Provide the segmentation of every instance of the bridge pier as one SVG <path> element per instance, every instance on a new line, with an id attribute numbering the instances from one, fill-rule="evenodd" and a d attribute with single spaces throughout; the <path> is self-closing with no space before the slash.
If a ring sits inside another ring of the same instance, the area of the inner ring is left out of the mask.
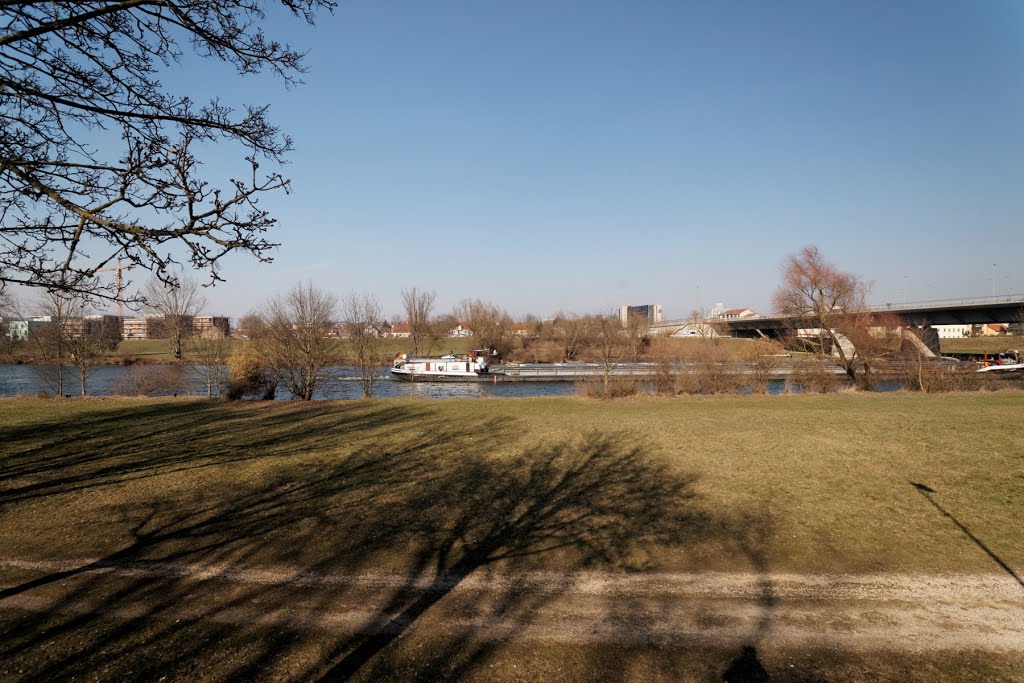
<path id="1" fill-rule="evenodd" d="M 901 328 L 901 335 L 904 343 L 907 343 L 923 357 L 932 358 L 940 356 L 941 352 L 938 333 L 932 326 L 925 326 L 920 328 L 914 327 L 907 327 Z"/>

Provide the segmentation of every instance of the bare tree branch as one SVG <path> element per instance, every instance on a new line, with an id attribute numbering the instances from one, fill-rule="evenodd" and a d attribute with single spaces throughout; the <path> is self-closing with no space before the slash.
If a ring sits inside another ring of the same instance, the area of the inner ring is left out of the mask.
<path id="1" fill-rule="evenodd" d="M 194 280 L 179 277 L 177 286 L 171 287 L 165 285 L 159 279 L 153 278 L 147 284 L 145 291 L 148 310 L 160 317 L 154 336 L 166 339 L 175 361 L 180 362 L 182 358 L 182 345 L 184 340 L 191 336 L 194 317 L 199 314 L 206 304 L 206 300 L 200 293 L 199 284 Z"/>
<path id="2" fill-rule="evenodd" d="M 311 400 L 316 389 L 327 380 L 326 368 L 335 360 L 332 341 L 329 337 L 330 330 L 336 319 L 338 305 L 336 296 L 309 284 L 300 284 L 285 294 L 274 298 L 265 304 L 260 315 L 260 325 L 249 333 L 265 366 L 287 387 L 294 397 L 304 400 Z"/>
<path id="3" fill-rule="evenodd" d="M 180 262 L 207 273 L 212 283 L 220 279 L 219 262 L 227 253 L 242 251 L 269 262 L 274 244 L 264 236 L 277 220 L 257 204 L 261 193 L 288 189 L 290 182 L 275 171 L 260 172 L 260 162 L 279 163 L 291 148 L 291 140 L 270 122 L 266 105 L 229 106 L 216 99 L 201 105 L 185 94 L 169 93 L 160 81 L 161 70 L 178 61 L 186 49 L 232 66 L 241 75 L 270 71 L 291 86 L 304 71 L 302 53 L 269 38 L 261 29 L 270 0 L 158 0 L 10 2 L 0 2 L 0 230 L 0 288 L 10 283 L 88 295 L 95 299 L 116 299 L 116 287 L 93 278 L 98 269 L 118 259 L 151 271 L 163 283 L 174 286 Z M 246 161 L 239 177 L 216 182 L 203 176 L 194 153 L 200 144 L 233 146 Z M 288 12 L 311 24 L 319 10 L 334 11 L 335 0 L 277 0 Z"/>
<path id="4" fill-rule="evenodd" d="M 427 354 L 427 342 L 431 336 L 431 317 L 436 295 L 435 291 L 425 292 L 414 287 L 410 290 L 401 290 L 401 296 L 411 336 L 413 357 Z"/>
<path id="5" fill-rule="evenodd" d="M 387 363 L 383 353 L 387 341 L 382 337 L 380 329 L 383 321 L 382 307 L 372 294 L 353 292 L 344 298 L 341 305 L 342 319 L 348 333 L 349 345 L 353 353 L 360 384 L 365 398 L 370 398 L 378 377 L 378 370 Z"/>

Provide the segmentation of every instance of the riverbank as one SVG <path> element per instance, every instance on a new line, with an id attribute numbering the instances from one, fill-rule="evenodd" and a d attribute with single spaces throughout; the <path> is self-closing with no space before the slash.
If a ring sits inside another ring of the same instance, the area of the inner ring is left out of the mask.
<path id="1" fill-rule="evenodd" d="M 127 680 L 145 677 L 295 680 L 350 673 L 364 681 L 391 675 L 500 680 L 545 677 L 579 681 L 633 662 L 630 676 L 647 680 L 719 678 L 732 666 L 761 666 L 775 680 L 829 679 L 976 680 L 978 674 L 1011 681 L 1024 664 L 1018 620 L 1024 550 L 1020 537 L 1024 393 L 981 393 L 941 395 L 847 393 L 827 396 L 588 399 L 390 400 L 229 404 L 198 400 L 0 400 L 0 539 L 0 660 L 31 678 L 66 678 L 80 673 Z M 943 589 L 977 583 L 1000 587 L 994 594 Z M 958 612 L 972 624 L 959 641 Z"/>
<path id="2" fill-rule="evenodd" d="M 698 349 L 710 347 L 724 359 L 739 360 L 753 340 L 730 338 L 705 339 L 656 337 L 649 350 L 638 358 L 642 361 L 655 362 L 667 359 L 691 358 Z M 97 359 L 99 365 L 175 364 L 166 340 L 122 340 L 116 348 Z M 939 340 L 943 354 L 995 354 L 1016 350 L 1024 350 L 1024 338 L 1009 336 Z M 26 343 L 11 345 L 9 341 L 4 348 L 0 348 L 0 364 L 41 364 L 44 360 Z M 436 344 L 429 355 L 438 356 L 449 353 L 460 355 L 468 353 L 473 349 L 473 340 L 469 338 L 447 338 Z M 355 363 L 355 355 L 348 347 L 346 339 L 335 339 L 331 364 L 350 365 Z M 409 339 L 395 338 L 387 340 L 381 351 L 383 358 L 392 359 L 396 354 L 409 352 Z M 532 362 L 531 354 L 518 347 L 523 340 L 519 343 L 509 360 Z M 226 355 L 247 342 L 243 339 L 230 338 L 226 340 Z M 185 345 L 184 362 L 189 363 L 197 360 Z M 794 353 L 794 357 L 800 358 L 806 354 Z"/>
<path id="3" fill-rule="evenodd" d="M 97 364 L 108 365 L 156 364 L 175 364 L 174 359 L 166 340 L 156 339 L 139 340 L 134 339 L 120 341 L 116 348 L 97 358 Z M 0 350 L 0 364 L 39 364 L 44 361 L 29 343 L 23 342 L 12 346 L 9 342 L 6 350 Z M 332 343 L 331 364 L 345 365 L 354 363 L 355 354 L 350 350 L 347 340 L 333 339 Z M 437 356 L 443 353 L 465 354 L 472 349 L 472 340 L 463 338 L 443 340 L 445 344 L 436 346 L 434 350 Z M 381 351 L 383 358 L 391 359 L 398 353 L 408 352 L 409 339 L 396 338 L 387 340 Z M 248 341 L 244 339 L 229 338 L 225 340 L 225 357 Z M 186 340 L 183 356 L 185 363 L 197 361 Z"/>

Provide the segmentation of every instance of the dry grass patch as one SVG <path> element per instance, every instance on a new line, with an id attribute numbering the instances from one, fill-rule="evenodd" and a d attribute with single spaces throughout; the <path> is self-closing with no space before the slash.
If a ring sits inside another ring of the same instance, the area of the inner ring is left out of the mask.
<path id="1" fill-rule="evenodd" d="M 0 661 L 14 662 L 33 679 L 61 679 L 88 673 L 121 680 L 171 678 L 298 680 L 396 676 L 508 680 L 546 678 L 590 680 L 597 671 L 650 680 L 719 677 L 743 655 L 736 646 L 690 649 L 683 643 L 549 645 L 476 639 L 476 621 L 443 621 L 443 615 L 463 612 L 530 623 L 532 616 L 554 608 L 562 584 L 592 572 L 622 577 L 719 570 L 749 575 L 754 585 L 780 573 L 976 573 L 1011 580 L 979 543 L 1017 573 L 1024 565 L 1019 522 L 1024 514 L 1023 392 L 962 394 L 849 394 L 818 396 L 487 400 L 222 403 L 193 400 L 0 401 L 0 561 Z M 1019 663 L 1020 652 L 982 655 L 966 675 L 952 653 L 791 652 L 774 645 L 761 649 L 758 662 L 777 680 L 858 676 L 871 670 L 899 680 L 966 680 L 982 669 L 997 679 Z M 652 623 L 629 603 L 613 603 L 593 618 L 627 628 Z M 516 581 L 539 572 L 556 588 L 528 591 Z M 457 590 L 468 579 L 496 582 L 490 591 Z M 975 535 L 970 540 L 933 502 Z M 350 584 L 352 576 L 370 576 L 370 583 Z"/>

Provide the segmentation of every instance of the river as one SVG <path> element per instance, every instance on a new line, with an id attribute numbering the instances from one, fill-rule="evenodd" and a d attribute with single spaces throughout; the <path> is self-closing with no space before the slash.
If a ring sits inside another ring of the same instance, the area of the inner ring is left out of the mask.
<path id="1" fill-rule="evenodd" d="M 392 380 L 389 372 L 383 371 L 373 391 L 374 397 L 388 398 L 393 397 L 455 398 L 562 396 L 576 394 L 576 386 L 571 382 L 506 382 L 494 384 L 488 383 L 411 383 Z M 53 396 L 52 370 L 46 366 L 24 365 L 0 365 L 0 398 L 24 395 L 34 396 L 44 391 Z M 319 400 L 362 398 L 361 385 L 354 379 L 355 369 L 348 366 L 337 366 L 327 370 L 334 379 L 323 384 L 314 397 Z M 108 396 L 124 393 L 121 389 L 132 371 L 124 366 L 99 366 L 87 381 L 87 393 L 92 396 Z M 181 395 L 206 396 L 205 383 L 199 372 L 190 372 Z M 81 388 L 78 377 L 73 368 L 65 368 L 63 394 L 80 396 Z M 278 400 L 287 400 L 292 397 L 286 389 L 278 388 Z M 158 369 L 165 366 L 144 366 Z"/>
<path id="2" fill-rule="evenodd" d="M 373 393 L 375 398 L 414 397 L 439 399 L 456 398 L 566 396 L 578 394 L 574 382 L 500 382 L 495 384 L 475 382 L 411 383 L 392 380 L 389 372 L 383 370 Z M 44 366 L 8 364 L 0 366 L 0 397 L 33 396 L 43 392 L 53 396 L 52 370 Z M 329 373 L 334 379 L 324 383 L 314 396 L 315 400 L 354 399 L 362 397 L 361 387 L 354 377 L 355 369 L 349 366 L 337 366 L 329 369 Z M 99 366 L 87 380 L 87 391 L 90 396 L 108 396 L 126 393 L 123 387 L 133 371 L 125 366 Z M 177 395 L 206 396 L 205 384 L 199 372 L 190 372 L 183 387 Z M 75 396 L 80 395 L 80 382 L 73 368 L 65 368 L 63 394 Z M 785 381 L 773 380 L 769 386 L 769 394 L 782 394 L 785 390 Z M 291 400 L 291 395 L 283 388 L 279 388 L 277 400 Z M 171 366 L 130 366 L 155 371 Z"/>

